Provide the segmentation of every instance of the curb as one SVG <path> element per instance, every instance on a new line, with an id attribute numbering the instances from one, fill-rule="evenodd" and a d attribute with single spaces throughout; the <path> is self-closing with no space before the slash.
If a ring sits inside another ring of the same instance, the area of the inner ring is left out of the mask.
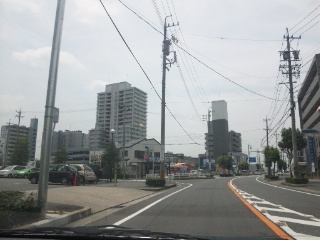
<path id="1" fill-rule="evenodd" d="M 87 207 L 84 208 L 64 215 L 54 214 L 47 214 L 46 219 L 27 225 L 21 226 L 17 229 L 31 228 L 40 227 L 58 227 L 66 225 L 70 223 L 81 219 L 90 215 L 91 215 L 91 208 Z"/>
<path id="2" fill-rule="evenodd" d="M 152 191 L 159 191 L 171 188 L 176 186 L 177 184 L 178 183 L 173 183 L 175 184 L 171 184 L 163 187 L 154 187 L 142 188 L 139 190 Z"/>

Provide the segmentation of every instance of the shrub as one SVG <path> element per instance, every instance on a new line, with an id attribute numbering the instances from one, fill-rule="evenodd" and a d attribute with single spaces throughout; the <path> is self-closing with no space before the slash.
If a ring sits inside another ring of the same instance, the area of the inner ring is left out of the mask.
<path id="1" fill-rule="evenodd" d="M 28 196 L 26 193 L 17 191 L 2 191 L 0 194 L 0 228 L 6 229 L 10 228 L 31 222 L 35 219 L 40 219 L 40 211 L 41 207 L 37 199 L 37 194 L 31 192 Z"/>
<path id="2" fill-rule="evenodd" d="M 165 186 L 165 179 L 146 179 L 146 185 L 150 187 L 161 187 Z"/>
<path id="3" fill-rule="evenodd" d="M 234 175 L 232 174 L 219 174 L 221 178 L 222 177 L 232 177 Z"/>
<path id="4" fill-rule="evenodd" d="M 293 178 L 289 177 L 286 177 L 285 179 L 287 183 L 296 184 L 305 184 L 309 183 L 309 182 L 308 178 L 300 177 Z"/>
<path id="5" fill-rule="evenodd" d="M 279 176 L 269 175 L 265 175 L 265 178 L 272 180 L 279 180 Z"/>
<path id="6" fill-rule="evenodd" d="M 235 173 L 235 176 L 241 176 L 243 175 L 239 173 Z"/>

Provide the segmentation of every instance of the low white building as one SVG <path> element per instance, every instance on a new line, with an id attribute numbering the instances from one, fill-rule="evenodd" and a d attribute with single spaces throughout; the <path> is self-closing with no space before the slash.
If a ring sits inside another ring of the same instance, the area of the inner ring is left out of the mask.
<path id="1" fill-rule="evenodd" d="M 125 167 L 125 172 L 131 176 L 142 177 L 149 173 L 153 173 L 155 169 L 159 169 L 161 147 L 160 143 L 156 140 L 152 138 L 153 139 L 142 139 L 129 142 L 126 143 L 124 149 L 124 161 L 119 162 L 121 168 Z M 90 151 L 89 163 L 101 164 L 101 156 L 103 153 L 103 151 Z M 120 154 L 122 154 L 122 146 L 117 145 L 118 148 L 120 148 Z"/>

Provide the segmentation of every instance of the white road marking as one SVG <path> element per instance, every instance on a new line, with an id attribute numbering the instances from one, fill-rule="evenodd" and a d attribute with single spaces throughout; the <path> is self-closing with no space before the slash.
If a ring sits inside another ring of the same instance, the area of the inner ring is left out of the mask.
<path id="1" fill-rule="evenodd" d="M 260 177 L 257 177 L 256 180 L 257 181 L 263 184 L 277 188 L 287 190 L 289 191 L 301 193 L 314 196 L 319 197 L 320 197 L 320 195 L 306 192 L 296 190 L 283 187 L 276 186 L 271 184 L 266 183 L 259 180 L 257 179 Z"/>
<path id="2" fill-rule="evenodd" d="M 270 202 L 255 196 L 239 189 L 233 185 L 233 178 L 230 182 L 231 187 L 240 194 L 243 199 L 244 199 L 255 208 L 263 214 L 269 219 L 285 231 L 294 238 L 298 240 L 302 240 L 309 239 L 307 240 L 319 239 L 319 236 L 315 236 L 298 233 L 291 229 L 286 223 L 287 222 L 295 223 L 308 226 L 313 226 L 320 227 L 320 219 L 315 218 L 314 216 L 301 213 Z M 286 217 L 278 216 L 272 216 L 268 211 L 272 211 L 284 213 L 289 213 L 298 215 L 306 218 L 305 220 Z M 278 222 L 284 223 L 283 225 L 279 225 Z M 290 189 L 282 188 L 288 190 Z M 305 193 L 304 191 L 300 193 Z M 263 206 L 259 205 L 262 204 Z M 265 184 L 268 185 L 270 184 Z M 282 187 L 277 187 L 280 188 Z M 299 192 L 301 191 L 296 191 Z M 310 194 L 313 195 L 315 194 Z M 315 195 L 318 196 L 320 195 Z"/>
<path id="3" fill-rule="evenodd" d="M 189 186 L 183 188 L 168 195 L 152 203 L 136 212 L 121 220 L 113 224 L 114 225 L 120 225 L 134 217 L 138 215 L 155 205 L 169 197 L 190 187 L 193 185 L 191 184 L 189 184 Z"/>

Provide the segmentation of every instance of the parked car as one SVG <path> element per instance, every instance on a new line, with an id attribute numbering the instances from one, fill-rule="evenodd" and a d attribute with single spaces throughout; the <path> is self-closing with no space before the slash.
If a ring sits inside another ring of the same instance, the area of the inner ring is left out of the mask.
<path id="1" fill-rule="evenodd" d="M 49 177 L 48 181 L 52 183 L 60 183 L 63 185 L 72 185 L 74 182 L 76 176 L 76 185 L 79 185 L 80 177 L 80 176 L 76 168 L 70 165 L 66 164 L 58 164 L 56 165 L 51 165 L 49 169 Z M 32 184 L 37 184 L 39 181 L 39 171 L 35 172 L 33 172 L 29 173 L 28 178 Z"/>
<path id="2" fill-rule="evenodd" d="M 96 180 L 99 181 L 99 179 L 101 179 L 103 175 L 103 169 L 99 166 L 101 165 L 95 164 L 88 164 L 88 165 L 94 172 L 96 176 Z"/>
<path id="3" fill-rule="evenodd" d="M 1 170 L 0 171 L 0 177 L 6 177 L 10 178 L 13 177 L 16 172 L 26 168 L 25 166 L 17 165 L 11 165 L 13 166 L 8 166 L 5 168 Z"/>
<path id="4" fill-rule="evenodd" d="M 94 172 L 88 165 L 84 164 L 70 164 L 70 165 L 75 167 L 80 175 L 80 184 L 84 184 L 86 182 L 92 183 L 96 182 L 96 176 Z"/>
<path id="5" fill-rule="evenodd" d="M 33 167 L 28 167 L 30 168 L 23 169 L 19 171 L 15 172 L 14 177 L 19 178 L 27 178 L 29 174 L 29 173 L 34 172 L 40 171 L 39 170 L 39 168 Z"/>

